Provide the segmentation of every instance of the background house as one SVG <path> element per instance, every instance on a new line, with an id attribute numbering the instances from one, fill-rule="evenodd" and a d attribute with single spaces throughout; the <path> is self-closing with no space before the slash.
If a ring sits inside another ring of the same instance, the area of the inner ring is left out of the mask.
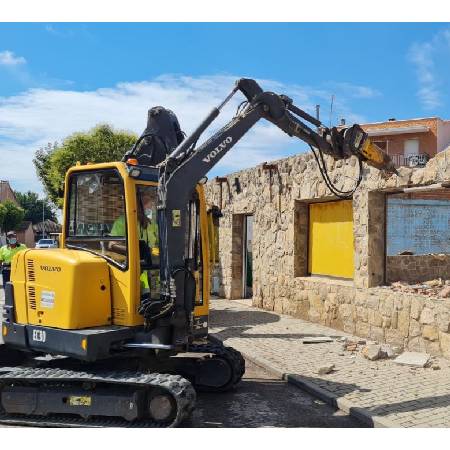
<path id="1" fill-rule="evenodd" d="M 0 203 L 2 203 L 8 200 L 14 202 L 17 206 L 21 206 L 18 203 L 13 191 L 8 181 L 4 180 L 0 180 Z M 5 245 L 6 243 L 6 237 L 5 232 L 0 232 L 0 245 Z"/>
<path id="2" fill-rule="evenodd" d="M 14 202 L 18 207 L 19 205 L 12 189 L 8 181 L 4 180 L 0 180 L 0 203 L 4 202 L 8 200 Z"/>
<path id="3" fill-rule="evenodd" d="M 24 244 L 29 248 L 33 248 L 35 245 L 35 236 L 33 230 L 32 222 L 30 221 L 23 221 L 15 230 L 15 231 L 17 235 L 18 241 Z"/>
<path id="4" fill-rule="evenodd" d="M 60 224 L 54 222 L 48 219 L 43 222 L 38 223 L 33 225 L 33 229 L 35 237 L 35 241 L 44 238 L 54 238 L 56 234 L 61 233 L 62 228 Z"/>
<path id="5" fill-rule="evenodd" d="M 437 117 L 424 118 L 403 120 L 388 119 L 389 121 L 363 124 L 360 125 L 369 135 L 371 140 L 390 155 L 397 167 L 402 166 L 419 167 L 425 165 L 427 161 L 438 153 L 450 146 L 450 120 L 443 120 Z"/>

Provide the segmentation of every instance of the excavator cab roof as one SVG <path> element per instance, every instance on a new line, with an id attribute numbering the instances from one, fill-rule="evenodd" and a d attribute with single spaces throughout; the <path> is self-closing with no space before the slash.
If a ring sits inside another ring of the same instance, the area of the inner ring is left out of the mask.
<path id="1" fill-rule="evenodd" d="M 116 168 L 123 174 L 124 169 L 128 174 L 129 176 L 137 180 L 154 182 L 158 182 L 158 177 L 159 169 L 156 167 L 147 166 L 145 165 L 133 164 L 129 162 L 123 162 L 115 161 L 117 162 L 98 163 L 94 164 L 90 163 L 82 165 L 78 164 L 70 168 L 67 174 L 68 178 L 72 172 L 89 171 Z"/>

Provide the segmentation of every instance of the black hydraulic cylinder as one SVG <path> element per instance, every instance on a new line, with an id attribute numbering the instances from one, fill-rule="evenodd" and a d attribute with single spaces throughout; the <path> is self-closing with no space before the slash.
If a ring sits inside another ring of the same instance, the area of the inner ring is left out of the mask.
<path id="1" fill-rule="evenodd" d="M 198 140 L 201 135 L 209 126 L 216 118 L 220 113 L 220 109 L 216 107 L 211 110 L 211 111 L 208 115 L 195 130 L 195 131 L 182 142 L 169 156 L 169 159 L 174 159 L 178 156 L 186 152 L 191 146 L 193 144 Z"/>
<path id="2" fill-rule="evenodd" d="M 320 127 L 322 124 L 319 120 L 310 115 L 293 104 L 291 103 L 292 104 L 288 104 L 287 108 L 296 115 L 301 117 L 314 125 L 318 127 Z"/>

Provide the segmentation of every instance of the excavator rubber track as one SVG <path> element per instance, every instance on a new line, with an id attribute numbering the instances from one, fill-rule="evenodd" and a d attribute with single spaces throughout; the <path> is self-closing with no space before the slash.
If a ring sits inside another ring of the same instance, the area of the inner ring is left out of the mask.
<path id="1" fill-rule="evenodd" d="M 219 342 L 210 342 L 203 344 L 194 344 L 189 347 L 189 351 L 195 353 L 211 353 L 213 358 L 219 358 L 225 360 L 231 369 L 231 377 L 227 383 L 219 387 L 204 386 L 200 384 L 194 384 L 195 388 L 200 391 L 207 392 L 224 392 L 234 387 L 242 378 L 245 372 L 245 360 L 240 352 L 231 347 L 228 347 Z"/>
<path id="2" fill-rule="evenodd" d="M 122 427 L 174 427 L 178 426 L 191 415 L 196 399 L 196 393 L 191 383 L 183 377 L 176 375 L 157 373 L 147 373 L 132 371 L 77 371 L 58 368 L 41 367 L 4 367 L 0 369 L 0 394 L 2 398 L 0 405 L 0 423 L 7 425 L 24 425 L 46 427 L 103 427 L 107 426 Z M 83 405 L 74 408 L 73 414 L 67 414 L 49 413 L 44 415 L 34 414 L 13 413 L 5 411 L 4 398 L 8 391 L 14 392 L 15 389 L 21 389 L 26 392 L 27 388 L 32 390 L 36 388 L 44 392 L 53 389 L 69 390 L 73 389 L 85 392 L 84 396 L 75 398 L 89 398 L 90 394 L 95 399 L 95 391 L 99 386 L 109 390 L 113 385 L 115 390 L 122 388 L 129 389 L 136 389 L 148 396 L 153 392 L 163 393 L 176 404 L 176 412 L 164 421 L 154 420 L 150 417 L 138 418 L 131 420 L 122 417 L 90 415 L 89 407 L 83 412 Z"/>

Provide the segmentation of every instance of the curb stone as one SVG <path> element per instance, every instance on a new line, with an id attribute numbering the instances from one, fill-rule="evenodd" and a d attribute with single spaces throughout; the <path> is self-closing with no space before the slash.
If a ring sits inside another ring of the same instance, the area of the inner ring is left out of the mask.
<path id="1" fill-rule="evenodd" d="M 330 405 L 348 414 L 360 422 L 374 428 L 400 428 L 397 424 L 383 417 L 372 415 L 367 409 L 359 407 L 348 400 L 339 397 L 327 391 L 316 384 L 305 379 L 300 375 L 286 373 L 273 366 L 270 362 L 260 357 L 256 358 L 253 356 L 241 351 L 244 358 L 250 361 L 254 364 L 281 378 L 289 383 L 321 400 Z M 220 343 L 224 342 L 212 334 L 208 336 L 213 342 Z"/>

